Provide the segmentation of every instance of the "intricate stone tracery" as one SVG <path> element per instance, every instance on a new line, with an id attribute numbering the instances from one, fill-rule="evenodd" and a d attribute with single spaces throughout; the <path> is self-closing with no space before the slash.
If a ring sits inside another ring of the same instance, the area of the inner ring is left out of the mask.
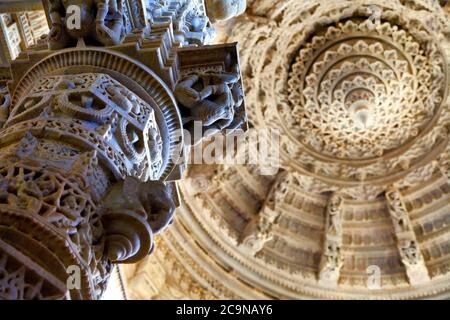
<path id="1" fill-rule="evenodd" d="M 399 250 L 402 261 L 405 266 L 409 279 L 412 285 L 416 285 L 426 283 L 430 278 L 421 252 L 407 211 L 404 206 L 399 191 L 390 189 L 386 194 L 386 198 L 389 204 L 389 209 L 398 241 Z"/>
<path id="2" fill-rule="evenodd" d="M 189 1 L 149 1 L 146 6 L 142 0 L 81 1 L 44 0 L 44 7 L 51 26 L 50 34 L 31 49 L 20 53 L 19 58 L 0 70 L 0 299 L 99 299 L 104 292 L 114 263 L 134 263 L 143 259 L 154 250 L 155 237 L 161 233 L 172 223 L 175 209 L 179 204 L 176 182 L 183 175 L 184 165 L 178 161 L 185 151 L 182 115 L 174 94 L 177 81 L 182 78 L 182 69 L 190 68 L 193 72 L 211 64 L 221 65 L 232 64 L 239 70 L 236 44 L 204 47 L 213 31 L 202 0 L 192 7 Z M 156 13 L 158 7 L 176 11 L 181 15 L 161 15 L 158 20 Z M 183 54 L 183 46 L 191 46 L 192 57 Z M 242 89 L 236 103 L 242 104 L 243 94 Z M 240 74 L 232 84 L 240 87 Z M 233 107 L 229 101 L 218 108 Z"/>
<path id="3" fill-rule="evenodd" d="M 51 27 L 49 35 L 49 47 L 54 50 L 61 49 L 81 38 L 96 40 L 104 45 L 116 45 L 120 43 L 127 32 L 132 30 L 126 30 L 125 16 L 124 18 L 125 11 L 124 6 L 126 1 L 120 0 L 71 1 L 51 0 L 45 0 L 49 9 L 49 14 L 51 23 Z M 78 19 L 73 14 L 81 16 Z"/>
<path id="4" fill-rule="evenodd" d="M 296 156 L 300 166 L 312 166 L 314 175 L 349 182 L 373 180 L 377 181 L 406 172 L 434 148 L 438 148 L 445 138 L 448 121 L 448 111 L 445 82 L 447 78 L 444 55 L 435 37 L 428 33 L 428 28 L 406 14 L 401 17 L 391 8 L 385 6 L 381 18 L 381 23 L 374 28 L 369 24 L 370 18 L 347 19 L 336 16 L 318 22 L 324 30 L 311 36 L 307 31 L 298 36 L 284 37 L 291 42 L 298 41 L 303 44 L 293 54 L 298 55 L 290 70 L 283 70 L 281 66 L 277 68 L 280 75 L 274 89 L 280 105 L 277 111 L 283 126 L 296 145 L 285 150 L 292 156 Z M 368 15 L 367 7 L 363 6 L 349 9 L 356 16 Z M 437 119 L 437 124 L 430 132 L 429 125 Z M 289 89 L 284 89 L 285 80 Z M 319 159 L 313 165 L 312 159 Z"/>
<path id="5" fill-rule="evenodd" d="M 192 195 L 189 180 L 181 186 L 182 206 L 176 220 L 190 231 L 188 235 L 181 229 L 170 230 L 165 242 L 170 245 L 184 244 L 184 251 L 175 257 L 182 264 L 189 254 L 208 251 L 208 257 L 198 254 L 200 271 L 184 270 L 192 280 L 208 279 L 203 287 L 223 298 L 231 291 L 243 298 L 403 299 L 449 298 L 450 253 L 448 249 L 450 220 L 448 205 L 450 200 L 449 169 L 449 110 L 448 90 L 449 18 L 436 1 L 345 1 L 252 0 L 244 17 L 222 28 L 221 40 L 246 42 L 241 51 L 243 81 L 246 88 L 246 104 L 252 129 L 279 129 L 281 133 L 281 174 L 261 177 L 258 165 L 211 166 L 200 173 L 213 182 Z M 268 203 L 278 179 L 290 180 L 287 190 L 271 212 Z M 214 279 L 225 279 L 218 293 Z M 190 173 L 193 182 L 200 170 Z M 231 269 L 235 277 L 228 277 Z"/>
<path id="6" fill-rule="evenodd" d="M 431 41 L 427 42 L 413 38 L 419 30 L 406 30 L 386 22 L 372 30 L 367 20 L 348 20 L 329 27 L 321 34 L 315 35 L 300 49 L 296 62 L 292 67 L 289 82 L 290 93 L 289 100 L 293 107 L 294 119 L 287 119 L 301 142 L 322 154 L 332 157 L 356 160 L 382 156 L 418 136 L 438 111 L 445 92 L 444 80 L 445 74 L 444 59 L 438 48 L 438 44 Z"/>

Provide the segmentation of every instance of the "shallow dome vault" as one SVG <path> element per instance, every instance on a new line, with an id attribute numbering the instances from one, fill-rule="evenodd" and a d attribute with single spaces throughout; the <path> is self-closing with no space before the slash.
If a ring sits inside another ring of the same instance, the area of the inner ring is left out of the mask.
<path id="1" fill-rule="evenodd" d="M 224 27 L 222 37 L 229 41 L 240 41 L 243 69 L 252 130 L 271 128 L 280 130 L 282 170 L 275 176 L 262 176 L 258 166 L 222 166 L 192 167 L 189 180 L 181 186 L 183 203 L 174 226 L 159 242 L 160 252 L 131 271 L 130 287 L 137 297 L 148 293 L 149 287 L 138 283 L 141 276 L 151 280 L 152 297 L 217 298 L 292 298 L 375 299 L 448 297 L 450 292 L 450 146 L 449 142 L 450 102 L 448 95 L 448 60 L 450 56 L 450 20 L 437 1 L 425 0 L 403 1 L 346 1 L 252 0 L 244 17 Z M 370 286 L 374 265 L 380 273 L 380 282 Z"/>

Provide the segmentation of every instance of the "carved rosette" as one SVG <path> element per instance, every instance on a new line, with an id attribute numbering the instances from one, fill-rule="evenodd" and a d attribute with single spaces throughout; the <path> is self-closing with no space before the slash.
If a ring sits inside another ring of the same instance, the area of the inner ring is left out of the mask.
<path id="1" fill-rule="evenodd" d="M 319 274 L 319 283 L 320 283 L 326 286 L 337 286 L 341 269 L 344 263 L 342 254 L 343 232 L 342 233 L 343 227 L 342 223 L 343 219 L 342 214 L 342 210 L 343 200 L 341 196 L 337 194 L 333 194 L 328 201 L 325 229 L 324 249 Z"/>

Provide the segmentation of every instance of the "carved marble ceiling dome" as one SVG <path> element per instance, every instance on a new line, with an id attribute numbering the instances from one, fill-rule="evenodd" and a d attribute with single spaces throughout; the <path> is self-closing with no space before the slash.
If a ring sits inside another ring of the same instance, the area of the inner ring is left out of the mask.
<path id="1" fill-rule="evenodd" d="M 136 268 L 129 286 L 138 297 L 149 288 L 142 284 L 142 276 L 151 282 L 152 298 L 265 298 L 392 299 L 445 298 L 450 296 L 450 109 L 448 72 L 450 53 L 450 20 L 437 1 L 427 0 L 318 1 L 314 0 L 252 0 L 244 16 L 223 28 L 222 39 L 241 42 L 241 61 L 250 121 L 253 129 L 270 128 L 280 130 L 282 170 L 275 176 L 262 176 L 258 166 L 224 166 L 194 167 L 189 170 L 190 179 L 181 184 L 182 204 L 174 225 L 159 241 L 155 256 Z M 372 283 L 374 273 L 380 275 L 380 283 Z"/>

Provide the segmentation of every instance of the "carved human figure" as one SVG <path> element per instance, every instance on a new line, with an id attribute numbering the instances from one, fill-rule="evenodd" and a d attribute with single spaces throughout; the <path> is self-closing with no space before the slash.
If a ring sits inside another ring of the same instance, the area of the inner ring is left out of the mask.
<path id="1" fill-rule="evenodd" d="M 338 235 L 341 234 L 342 229 L 341 214 L 341 209 L 342 199 L 339 195 L 334 195 L 330 198 L 328 206 L 328 215 L 329 219 L 328 230 L 328 234 Z"/>
<path id="2" fill-rule="evenodd" d="M 136 109 L 138 109 L 136 96 L 130 92 L 118 86 L 115 86 L 111 85 L 106 88 L 106 90 L 111 96 L 111 100 L 124 110 L 128 112 L 132 111 L 136 111 Z"/>
<path id="3" fill-rule="evenodd" d="M 207 14 L 211 21 L 214 22 L 223 20 L 227 20 L 237 16 L 245 12 L 246 6 L 246 0 L 205 0 L 205 3 Z"/>
<path id="4" fill-rule="evenodd" d="M 324 285 L 329 286 L 336 286 L 340 275 L 340 270 L 342 267 L 344 261 L 341 252 L 341 244 L 333 241 L 328 241 L 324 251 L 320 267 L 319 278 L 319 282 Z"/>
<path id="5" fill-rule="evenodd" d="M 270 222 L 266 217 L 255 217 L 246 227 L 241 238 L 241 246 L 244 250 L 248 251 L 253 255 L 262 250 L 265 244 L 269 241 L 273 239 L 273 233 L 271 232 L 271 228 L 274 222 Z"/>
<path id="6" fill-rule="evenodd" d="M 329 271 L 334 271 L 338 270 L 342 267 L 343 261 L 341 254 L 340 246 L 341 245 L 335 242 L 330 242 L 327 247 L 324 253 L 326 259 L 325 268 Z"/>
<path id="7" fill-rule="evenodd" d="M 375 5 L 371 5 L 368 9 L 370 14 L 370 16 L 368 20 L 368 25 L 370 30 L 372 30 L 380 26 L 381 24 L 382 10 L 379 6 Z"/>
<path id="8" fill-rule="evenodd" d="M 286 171 L 278 175 L 265 202 L 258 215 L 256 216 L 247 224 L 241 237 L 241 242 L 242 246 L 253 254 L 255 254 L 263 248 L 265 244 L 273 239 L 274 235 L 272 231 L 274 225 L 276 225 L 281 212 L 279 208 L 285 201 L 286 196 L 290 190 L 293 181 L 291 176 Z"/>
<path id="9" fill-rule="evenodd" d="M 200 122 L 207 137 L 215 134 L 225 129 L 232 131 L 238 128 L 245 120 L 245 112 L 243 109 L 243 90 L 239 83 L 240 77 L 238 66 L 235 66 L 232 73 L 207 73 L 191 74 L 181 79 L 177 85 L 175 91 L 175 95 L 177 99 L 187 112 L 184 123 L 187 129 L 193 133 L 193 126 L 195 122 Z M 199 140 L 193 142 L 196 144 Z"/>
<path id="10" fill-rule="evenodd" d="M 401 195 L 398 190 L 391 188 L 386 193 L 386 198 L 397 238 L 397 244 L 400 256 L 403 263 L 405 265 L 409 280 L 412 285 L 420 284 L 429 280 L 429 276 L 427 268 L 424 262 L 424 259 L 419 247 L 408 212 L 402 202 Z"/>
<path id="11" fill-rule="evenodd" d="M 287 174 L 288 175 L 283 175 L 280 182 L 276 187 L 276 188 L 273 193 L 273 197 L 274 199 L 275 205 L 281 205 L 285 200 L 286 196 L 290 190 L 292 182 L 292 176 Z M 275 206 L 274 209 L 276 209 Z"/>
<path id="12" fill-rule="evenodd" d="M 340 270 L 343 265 L 343 257 L 341 252 L 342 242 L 342 210 L 343 198 L 338 194 L 333 193 L 328 202 L 324 246 L 324 251 L 320 265 L 319 280 L 322 284 L 334 286 L 337 285 L 340 273 Z"/>
<path id="13" fill-rule="evenodd" d="M 124 30 L 123 12 L 123 0 L 46 0 L 49 4 L 51 27 L 49 35 L 49 47 L 54 50 L 61 49 L 71 45 L 75 45 L 77 40 L 81 38 L 89 39 L 93 39 L 104 45 L 115 45 L 121 42 Z M 74 16 L 79 14 L 79 17 Z"/>

